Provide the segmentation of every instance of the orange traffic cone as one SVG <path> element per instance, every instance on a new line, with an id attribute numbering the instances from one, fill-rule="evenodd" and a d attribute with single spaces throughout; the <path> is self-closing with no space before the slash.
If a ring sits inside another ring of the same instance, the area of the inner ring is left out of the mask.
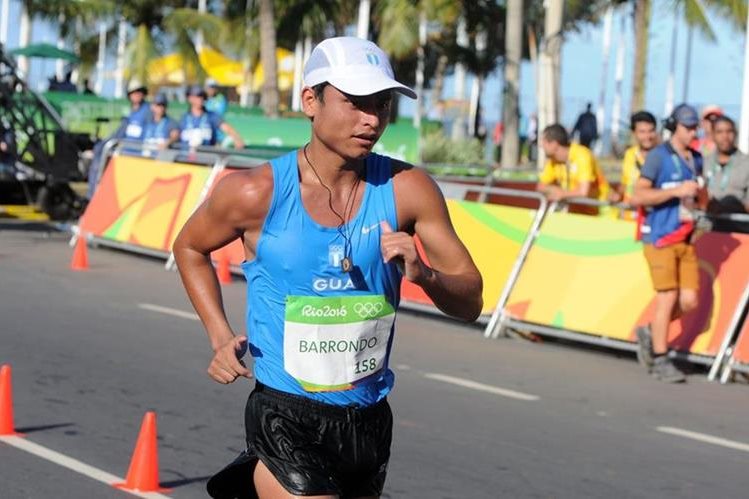
<path id="1" fill-rule="evenodd" d="M 86 240 L 83 234 L 80 234 L 77 239 L 75 246 L 73 255 L 70 266 L 72 270 L 80 271 L 89 269 L 88 261 Z"/>
<path id="2" fill-rule="evenodd" d="M 150 410 L 144 416 L 140 432 L 136 444 L 128 471 L 125 482 L 112 484 L 114 487 L 132 491 L 149 492 L 167 492 L 171 490 L 159 487 L 156 413 Z"/>
<path id="3" fill-rule="evenodd" d="M 13 407 L 12 398 L 11 365 L 3 365 L 0 368 L 0 436 L 21 436 L 21 434 L 14 432 L 14 426 Z"/>
<path id="4" fill-rule="evenodd" d="M 218 279 L 221 284 L 228 284 L 232 283 L 232 278 L 230 270 L 230 261 L 228 253 L 224 250 L 219 251 L 218 270 L 217 268 Z"/>

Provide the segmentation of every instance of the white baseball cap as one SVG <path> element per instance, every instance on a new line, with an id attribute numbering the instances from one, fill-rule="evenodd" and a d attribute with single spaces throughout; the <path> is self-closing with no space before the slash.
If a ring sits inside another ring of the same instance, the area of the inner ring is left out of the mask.
<path id="1" fill-rule="evenodd" d="M 336 37 L 326 39 L 319 43 L 312 52 L 304 68 L 304 82 L 306 86 L 312 87 L 322 83 L 327 82 L 343 92 L 355 96 L 371 95 L 389 89 L 397 91 L 413 99 L 417 97 L 413 90 L 395 80 L 393 71 L 387 56 L 377 45 L 370 41 L 354 37 Z"/>

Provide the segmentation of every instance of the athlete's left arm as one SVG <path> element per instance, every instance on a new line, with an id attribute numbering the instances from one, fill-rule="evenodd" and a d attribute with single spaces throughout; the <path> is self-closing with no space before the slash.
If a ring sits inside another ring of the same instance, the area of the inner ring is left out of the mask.
<path id="1" fill-rule="evenodd" d="M 394 259 L 400 264 L 405 278 L 422 287 L 438 308 L 446 314 L 468 321 L 474 321 L 480 314 L 483 306 L 482 291 L 482 278 L 470 255 L 453 228 L 444 198 L 436 183 L 423 171 L 407 167 L 394 176 L 394 186 L 399 226 L 394 233 L 385 223 L 381 244 L 384 261 L 388 262 Z M 430 265 L 426 264 L 419 256 L 413 235 L 418 236 Z"/>

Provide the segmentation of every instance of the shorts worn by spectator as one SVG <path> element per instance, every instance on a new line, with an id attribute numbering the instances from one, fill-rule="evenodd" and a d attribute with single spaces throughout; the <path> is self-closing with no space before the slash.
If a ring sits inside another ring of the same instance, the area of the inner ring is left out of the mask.
<path id="1" fill-rule="evenodd" d="M 247 451 L 209 482 L 209 492 L 215 497 L 259 497 L 263 499 L 294 496 L 371 497 L 381 494 L 390 453 L 392 418 L 387 400 L 396 378 L 389 366 L 401 280 L 405 278 L 419 286 L 445 313 L 471 322 L 482 309 L 481 277 L 466 249 L 452 229 L 443 195 L 427 174 L 404 163 L 371 152 L 388 124 L 393 90 L 414 98 L 414 92 L 395 80 L 386 54 L 370 41 L 349 37 L 326 39 L 313 50 L 304 69 L 303 110 L 311 125 L 311 140 L 306 146 L 258 167 L 225 176 L 187 222 L 174 243 L 174 254 L 184 285 L 206 329 L 214 354 L 207 373 L 217 382 L 227 384 L 251 373 L 240 359 L 248 349 L 258 385 L 249 400 L 246 413 Z M 210 260 L 211 252 L 238 238 L 243 242 L 245 263 L 241 265 L 248 283 L 247 336 L 236 335 L 227 321 L 220 299 L 220 288 Z M 418 236 L 432 268 L 419 256 L 414 237 Z"/>

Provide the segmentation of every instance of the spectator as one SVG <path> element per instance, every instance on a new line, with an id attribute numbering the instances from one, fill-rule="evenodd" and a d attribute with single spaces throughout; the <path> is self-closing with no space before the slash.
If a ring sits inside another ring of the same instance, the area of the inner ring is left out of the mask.
<path id="1" fill-rule="evenodd" d="M 14 130 L 3 120 L 0 123 L 0 180 L 9 180 L 14 178 L 16 157 L 16 143 Z"/>
<path id="2" fill-rule="evenodd" d="M 144 135 L 144 142 L 158 149 L 166 149 L 171 144 L 179 139 L 179 130 L 176 122 L 167 115 L 167 110 L 168 100 L 164 94 L 159 94 L 155 98 L 151 105 L 152 120 L 146 124 Z M 144 150 L 144 154 L 151 152 L 148 150 Z"/>
<path id="3" fill-rule="evenodd" d="M 646 219 L 646 227 L 643 231 L 644 254 L 649 266 L 652 282 L 656 292 L 654 316 L 650 325 L 637 328 L 638 347 L 638 359 L 657 379 L 673 383 L 686 381 L 684 374 L 669 361 L 667 338 L 669 325 L 672 320 L 697 307 L 699 282 L 697 257 L 690 238 L 695 226 L 692 214 L 698 190 L 698 179 L 702 170 L 702 159 L 700 153 L 688 147 L 696 135 L 700 119 L 695 109 L 685 104 L 676 107 L 665 123 L 665 128 L 673 133 L 670 140 L 656 147 L 649 152 L 636 184 L 632 203 L 651 207 Z"/>
<path id="4" fill-rule="evenodd" d="M 214 113 L 205 109 L 206 92 L 200 85 L 194 85 L 188 89 L 187 97 L 190 108 L 182 117 L 179 124 L 180 132 L 180 140 L 183 145 L 192 149 L 202 146 L 215 146 L 218 142 L 218 132 L 223 131 L 231 137 L 236 149 L 242 149 L 244 145 L 240 137 L 234 129 Z"/>
<path id="5" fill-rule="evenodd" d="M 538 119 L 536 113 L 532 113 L 528 119 L 526 133 L 527 137 L 528 149 L 528 162 L 535 162 L 537 157 L 538 135 Z"/>
<path id="6" fill-rule="evenodd" d="M 147 94 L 147 87 L 134 78 L 129 83 L 127 89 L 127 96 L 130 103 L 130 113 L 122 120 L 121 124 L 115 132 L 104 140 L 97 143 L 94 147 L 94 156 L 88 174 L 88 196 L 90 200 L 94 193 L 104 159 L 102 156 L 104 143 L 112 139 L 118 139 L 138 142 L 142 141 L 146 124 L 152 120 L 150 108 L 145 98 Z M 136 151 L 124 149 L 126 151 L 140 154 L 140 148 Z"/>
<path id="7" fill-rule="evenodd" d="M 556 124 L 545 127 L 541 135 L 541 145 L 548 159 L 542 172 L 539 177 L 537 189 L 545 194 L 552 202 L 574 197 L 586 197 L 594 199 L 607 199 L 609 187 L 591 150 L 580 144 L 571 144 L 567 133 L 563 126 Z"/>
<path id="8" fill-rule="evenodd" d="M 205 81 L 205 89 L 207 97 L 205 103 L 205 109 L 217 115 L 223 119 L 227 108 L 227 101 L 225 96 L 219 92 L 219 86 L 215 79 L 210 78 Z"/>
<path id="9" fill-rule="evenodd" d="M 85 95 L 95 95 L 95 93 L 91 87 L 90 86 L 90 81 L 88 78 L 83 80 L 83 86 L 82 93 Z"/>
<path id="10" fill-rule="evenodd" d="M 715 150 L 715 144 L 713 136 L 713 123 L 715 119 L 724 114 L 721 108 L 716 105 L 708 105 L 703 108 L 701 115 L 701 119 L 702 137 L 696 138 L 690 146 L 693 149 L 699 151 L 705 158 Z"/>
<path id="11" fill-rule="evenodd" d="M 147 95 L 147 88 L 137 80 L 132 80 L 128 85 L 127 97 L 130 102 L 131 108 L 129 115 L 124 119 L 119 129 L 115 132 L 114 137 L 131 141 L 142 141 L 146 124 L 152 120 L 151 112 L 148 103 L 145 99 Z"/>
<path id="12" fill-rule="evenodd" d="M 712 123 L 712 132 L 716 150 L 706 158 L 706 173 L 709 197 L 708 212 L 713 214 L 730 213 L 747 213 L 749 209 L 749 157 L 736 149 L 736 129 L 734 121 L 726 116 L 719 116 Z"/>
<path id="13" fill-rule="evenodd" d="M 657 123 L 655 116 L 648 111 L 640 111 L 633 114 L 630 119 L 630 127 L 635 144 L 629 147 L 625 152 L 622 164 L 621 180 L 618 189 L 611 192 L 611 200 L 615 202 L 621 201 L 630 202 L 636 182 L 640 175 L 641 169 L 646 159 L 648 152 L 658 144 Z"/>
<path id="14" fill-rule="evenodd" d="M 584 112 L 579 115 L 571 133 L 573 137 L 577 133 L 579 143 L 587 148 L 591 148 L 592 143 L 598 138 L 597 122 L 596 117 L 591 110 L 592 104 L 588 103 Z"/>

